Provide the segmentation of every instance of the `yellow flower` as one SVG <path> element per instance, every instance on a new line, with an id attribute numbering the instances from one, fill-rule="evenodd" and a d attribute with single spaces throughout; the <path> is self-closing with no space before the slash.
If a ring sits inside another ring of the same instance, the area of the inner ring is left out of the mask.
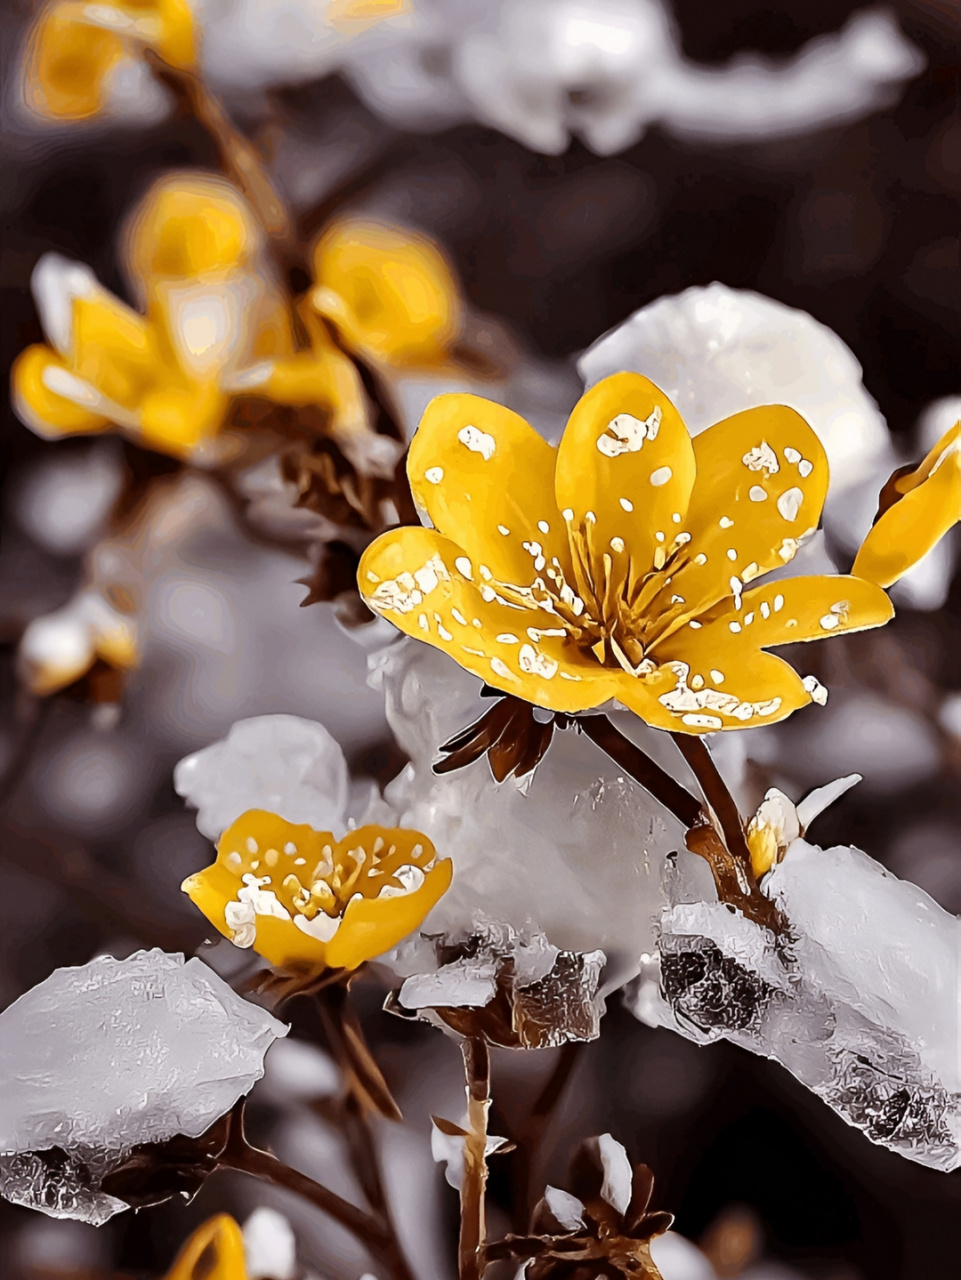
<path id="1" fill-rule="evenodd" d="M 86 674 L 98 659 L 120 672 L 126 672 L 137 666 L 140 656 L 136 625 L 132 618 L 114 609 L 97 590 L 89 588 L 80 592 L 66 605 L 54 612 L 34 619 L 26 628 L 21 639 L 18 657 L 19 669 L 27 688 L 37 696 L 48 696 L 72 684 Z"/>
<path id="2" fill-rule="evenodd" d="M 351 969 L 393 947 L 417 927 L 451 884 L 452 866 L 450 859 L 438 860 L 431 842 L 419 832 L 366 826 L 351 831 L 341 840 L 303 824 L 293 824 L 267 811 L 251 810 L 240 817 L 221 837 L 216 863 L 184 881 L 183 889 L 214 926 L 238 946 L 252 947 L 273 965 L 299 972 L 316 973 L 328 967 Z"/>
<path id="3" fill-rule="evenodd" d="M 187 71 L 196 65 L 197 41 L 193 17 L 188 0 L 107 0 L 101 3 L 87 3 L 82 0 L 66 0 L 48 5 L 32 32 L 23 80 L 31 108 L 39 114 L 59 120 L 83 120 L 99 115 L 109 104 L 113 81 L 125 63 L 140 57 L 143 48 L 152 48 L 168 64 Z"/>
<path id="4" fill-rule="evenodd" d="M 247 1280 L 243 1236 L 239 1225 L 229 1215 L 221 1214 L 207 1220 L 192 1235 L 179 1252 L 165 1280 Z"/>
<path id="5" fill-rule="evenodd" d="M 961 517 L 961 420 L 938 441 L 918 467 L 894 478 L 889 484 L 891 500 L 869 532 L 856 557 L 852 572 L 883 587 L 892 584 L 924 556 Z"/>
<path id="6" fill-rule="evenodd" d="M 336 325 L 345 345 L 383 365 L 401 367 L 429 367 L 445 363 L 460 325 L 460 307 L 457 283 L 444 256 L 431 240 L 412 232 L 368 220 L 344 219 L 334 223 L 323 233 L 314 250 L 315 285 L 310 298 L 318 311 Z"/>
<path id="7" fill-rule="evenodd" d="M 726 419 L 692 439 L 670 398 L 644 377 L 622 372 L 599 383 L 581 398 L 555 451 L 518 414 L 466 393 L 440 396 L 429 405 L 409 452 L 408 471 L 415 499 L 434 527 L 391 530 L 368 547 L 358 570 L 360 589 L 368 604 L 404 631 L 450 653 L 460 664 L 499 689 L 560 713 L 586 712 L 614 698 L 656 727 L 688 733 L 752 727 L 777 721 L 826 692 L 765 649 L 881 625 L 893 615 L 882 588 L 855 576 L 807 576 L 748 585 L 792 560 L 802 540 L 816 529 L 828 486 L 828 463 L 816 434 L 794 410 L 781 406 L 756 407 Z"/>
<path id="8" fill-rule="evenodd" d="M 14 403 L 22 420 L 48 438 L 117 428 L 145 446 L 183 458 L 203 451 L 223 425 L 235 383 L 252 364 L 292 349 L 288 315 L 262 267 L 262 238 L 250 211 L 238 193 L 221 178 L 202 175 L 170 175 L 155 184 L 133 216 L 124 238 L 124 261 L 143 315 L 104 290 L 87 267 L 48 254 L 34 273 L 34 288 L 49 344 L 29 347 L 16 361 L 12 375 Z"/>

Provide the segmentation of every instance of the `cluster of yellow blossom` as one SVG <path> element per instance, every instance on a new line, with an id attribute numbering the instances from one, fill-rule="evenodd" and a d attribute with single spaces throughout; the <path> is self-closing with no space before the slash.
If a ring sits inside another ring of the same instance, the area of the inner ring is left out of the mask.
<path id="1" fill-rule="evenodd" d="M 396 528 L 369 546 L 358 569 L 360 591 L 369 605 L 405 632 L 450 653 L 460 664 L 497 688 L 555 712 L 580 713 L 615 700 L 658 728 L 696 734 L 774 723 L 827 693 L 813 677 L 803 679 L 768 648 L 882 625 L 894 614 L 883 588 L 920 559 L 959 516 L 959 430 L 950 431 L 917 470 L 897 481 L 900 500 L 881 516 L 866 540 L 851 574 L 761 578 L 791 562 L 803 540 L 816 530 L 828 487 L 828 465 L 820 439 L 796 411 L 783 406 L 752 407 L 692 437 L 664 391 L 640 375 L 621 372 L 589 389 L 576 406 L 556 450 L 518 415 L 495 403 L 465 393 L 440 396 L 429 405 L 410 449 L 407 471 L 416 501 L 432 526 Z"/>
<path id="2" fill-rule="evenodd" d="M 213 925 L 238 946 L 253 948 L 273 965 L 308 976 L 330 968 L 352 969 L 393 947 L 416 928 L 450 885 L 453 865 L 449 859 L 438 860 L 432 843 L 419 832 L 368 825 L 349 831 L 343 840 L 261 810 L 247 811 L 220 838 L 216 863 L 185 880 L 182 888 Z"/>
<path id="3" fill-rule="evenodd" d="M 24 350 L 13 368 L 14 402 L 23 421 L 47 438 L 118 428 L 146 447 L 197 460 L 217 455 L 217 441 L 235 397 L 254 394 L 287 406 L 317 405 L 328 415 L 330 432 L 356 459 L 373 436 L 358 368 L 341 347 L 386 366 L 429 365 L 443 361 L 459 325 L 457 285 L 441 253 L 422 237 L 369 221 L 345 218 L 329 227 L 316 244 L 314 286 L 293 310 L 270 266 L 263 235 L 247 203 L 229 183 L 213 174 L 168 174 L 153 186 L 133 215 L 122 241 L 124 267 L 141 313 L 103 289 L 88 269 L 51 254 L 40 263 L 33 280 L 49 341 Z M 336 325 L 339 344 L 328 326 Z"/>

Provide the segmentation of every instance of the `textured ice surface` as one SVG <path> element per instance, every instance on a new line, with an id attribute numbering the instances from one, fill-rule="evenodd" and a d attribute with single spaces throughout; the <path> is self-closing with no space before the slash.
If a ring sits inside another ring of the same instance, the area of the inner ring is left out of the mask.
<path id="1" fill-rule="evenodd" d="M 350 783 L 342 749 L 322 724 L 292 715 L 265 715 L 235 722 L 224 739 L 181 760 L 174 771 L 174 787 L 197 811 L 197 825 L 201 832 L 215 842 L 229 825 L 250 808 L 267 809 L 294 823 L 310 823 L 316 830 L 344 831 Z"/>
<path id="2" fill-rule="evenodd" d="M 828 456 L 832 486 L 825 517 L 830 531 L 853 550 L 870 526 L 876 510 L 878 491 L 896 463 L 884 417 L 862 383 L 862 370 L 852 352 L 835 333 L 805 313 L 753 292 L 714 283 L 660 299 L 641 309 L 594 344 L 579 360 L 579 369 L 588 386 L 615 372 L 632 369 L 650 378 L 672 398 L 693 434 L 745 408 L 772 403 L 788 405 L 803 415 L 820 437 Z"/>
<path id="3" fill-rule="evenodd" d="M 137 952 L 124 961 L 102 956 L 83 966 L 59 969 L 0 1014 L 0 1190 L 7 1199 L 58 1217 L 72 1217 L 99 1224 L 128 1206 L 99 1190 L 100 1181 L 137 1144 L 165 1141 L 175 1135 L 200 1136 L 261 1078 L 266 1050 L 288 1027 L 244 1000 L 200 960 L 156 950 Z"/>
<path id="4" fill-rule="evenodd" d="M 770 934 L 717 901 L 679 902 L 663 915 L 658 964 L 652 960 L 630 996 L 636 1013 L 651 1025 L 666 1025 L 701 1043 L 723 1037 L 777 1060 L 870 1139 L 923 1164 L 948 1171 L 961 1166 L 961 924 L 914 884 L 896 878 L 860 850 L 843 846 L 824 850 L 798 839 L 766 879 L 764 890 L 779 903 L 790 923 L 791 937 L 778 949 Z"/>
<path id="5" fill-rule="evenodd" d="M 407 639 L 372 657 L 373 678 L 385 690 L 389 723 L 411 762 L 385 790 L 386 805 L 378 805 L 367 820 L 389 820 L 423 831 L 454 864 L 453 884 L 422 925 L 421 934 L 469 937 L 479 912 L 493 926 L 508 926 L 520 934 L 540 933 L 555 948 L 582 953 L 602 949 L 611 965 L 605 979 L 625 981 L 637 971 L 637 957 L 654 946 L 654 924 L 666 902 L 660 882 L 664 855 L 684 844 L 680 827 L 589 740 L 571 731 L 558 731 L 528 786 L 519 786 L 513 778 L 496 785 L 485 759 L 440 778 L 430 770 L 440 744 L 491 707 L 490 700 L 477 697 L 481 683 L 436 650 Z"/>

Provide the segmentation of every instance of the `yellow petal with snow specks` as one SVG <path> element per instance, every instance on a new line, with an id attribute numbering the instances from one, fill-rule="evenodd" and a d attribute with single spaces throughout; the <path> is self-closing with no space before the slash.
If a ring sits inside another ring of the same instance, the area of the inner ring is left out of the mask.
<path id="1" fill-rule="evenodd" d="M 387 898 L 355 897 L 347 904 L 339 930 L 327 947 L 326 957 L 328 965 L 337 968 L 355 969 L 366 960 L 375 958 L 394 947 L 417 929 L 450 886 L 453 874 L 453 862 L 444 858 L 428 870 L 420 888 L 402 896 Z"/>
<path id="2" fill-rule="evenodd" d="M 22 351 L 14 362 L 11 373 L 12 402 L 17 414 L 30 428 L 43 437 L 51 437 L 100 432 L 110 427 L 109 419 L 84 404 L 55 393 L 48 384 L 48 380 L 54 384 L 57 377 L 69 380 L 73 378 L 63 361 L 47 347 L 36 343 Z M 96 393 L 89 387 L 90 400 L 96 400 Z"/>
<path id="3" fill-rule="evenodd" d="M 675 732 L 699 734 L 773 724 L 812 701 L 812 695 L 792 667 L 777 656 L 732 645 L 726 648 L 719 643 L 712 650 L 710 661 L 699 661 L 693 653 L 686 656 L 684 661 L 665 661 L 653 676 L 635 682 L 635 690 L 618 695 L 622 702 L 652 726 Z"/>
<path id="4" fill-rule="evenodd" d="M 814 431 L 795 410 L 774 404 L 750 409 L 723 420 L 694 438 L 697 478 L 682 528 L 689 536 L 666 591 L 683 598 L 666 621 L 665 632 L 673 630 L 685 618 L 695 617 L 765 573 L 791 561 L 802 538 L 817 528 L 828 487 L 829 469 L 824 449 Z M 651 607 L 668 615 L 660 600 Z"/>
<path id="5" fill-rule="evenodd" d="M 557 451 L 555 493 L 557 505 L 570 524 L 573 537 L 584 536 L 589 557 L 597 562 L 612 546 L 616 552 L 630 555 L 632 578 L 638 579 L 663 560 L 675 534 L 681 529 L 695 477 L 694 451 L 688 430 L 668 396 L 646 378 L 634 373 L 618 373 L 602 380 L 583 395 L 574 408 Z"/>
<path id="6" fill-rule="evenodd" d="M 345 218 L 334 222 L 321 237 L 314 250 L 315 288 L 311 296 L 318 310 L 336 324 L 347 345 L 388 365 L 435 365 L 445 362 L 460 325 L 460 304 L 457 283 L 444 255 L 432 241 L 414 232 L 369 220 Z"/>
<path id="7" fill-rule="evenodd" d="M 623 671 L 602 667 L 593 657 L 570 643 L 555 617 L 541 609 L 512 606 L 481 575 L 472 580 L 464 572 L 473 568 L 460 547 L 434 530 L 406 527 L 383 534 L 365 552 L 358 569 L 358 583 L 366 604 L 406 633 L 450 654 L 460 665 L 493 686 L 535 704 L 561 712 L 576 712 L 593 708 L 617 695 Z"/>
<path id="8" fill-rule="evenodd" d="M 895 481 L 894 488 L 903 495 L 880 516 L 866 537 L 856 557 L 852 573 L 885 587 L 895 582 L 924 556 L 961 518 L 961 421 L 940 439 L 917 469 Z"/>
<path id="9" fill-rule="evenodd" d="M 238 946 L 252 948 L 275 966 L 303 973 L 318 973 L 327 968 L 354 968 L 395 945 L 416 928 L 451 884 L 451 860 L 438 860 L 432 841 L 418 831 L 368 825 L 348 832 L 341 840 L 303 824 L 295 824 L 264 810 L 251 810 L 242 815 L 222 834 L 215 863 L 185 880 L 182 888 L 213 925 Z"/>
<path id="10" fill-rule="evenodd" d="M 818 575 L 775 580 L 745 591 L 738 609 L 734 600 L 725 600 L 695 622 L 689 622 L 653 647 L 652 656 L 659 662 L 676 659 L 690 664 L 692 671 L 703 672 L 711 666 L 724 671 L 723 663 L 715 661 L 719 654 L 742 653 L 748 658 L 762 649 L 797 642 L 823 639 L 833 635 L 877 627 L 889 621 L 895 611 L 882 588 L 851 575 Z"/>
<path id="11" fill-rule="evenodd" d="M 175 173 L 166 175 L 154 183 L 127 224 L 122 251 L 130 276 L 146 291 L 154 280 L 195 280 L 206 275 L 222 276 L 249 261 L 261 249 L 262 237 L 252 213 L 240 193 L 223 178 L 215 174 Z"/>
<path id="12" fill-rule="evenodd" d="M 555 502 L 553 481 L 556 452 L 521 416 L 497 403 L 472 394 L 452 393 L 435 397 L 427 407 L 410 447 L 407 470 L 416 504 L 426 512 L 436 530 L 455 541 L 472 562 L 475 577 L 483 563 L 497 581 L 528 587 L 556 555 L 570 578 L 568 538 Z"/>
<path id="13" fill-rule="evenodd" d="M 80 21 L 53 5 L 39 20 L 32 33 L 23 78 L 28 105 L 38 114 L 61 120 L 82 120 L 94 117 L 105 108 L 109 75 L 124 56 L 124 43 L 116 33 Z"/>
<path id="14" fill-rule="evenodd" d="M 206 1220 L 192 1235 L 179 1252 L 164 1280 L 247 1280 L 244 1243 L 241 1229 L 234 1219 L 224 1213 Z"/>

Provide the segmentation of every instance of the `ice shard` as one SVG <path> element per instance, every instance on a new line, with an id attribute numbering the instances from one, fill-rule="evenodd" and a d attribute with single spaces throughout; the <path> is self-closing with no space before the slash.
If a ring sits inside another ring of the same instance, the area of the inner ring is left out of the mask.
<path id="1" fill-rule="evenodd" d="M 101 1180 L 139 1144 L 163 1142 L 179 1134 L 198 1138 L 262 1077 L 265 1052 L 288 1028 L 265 1011 L 245 1001 L 200 960 L 156 950 L 138 952 L 123 961 L 103 955 L 82 966 L 59 969 L 0 1013 L 0 1191 L 7 1199 L 57 1217 L 77 1218 L 99 1226 L 128 1205 L 100 1189 Z"/>

